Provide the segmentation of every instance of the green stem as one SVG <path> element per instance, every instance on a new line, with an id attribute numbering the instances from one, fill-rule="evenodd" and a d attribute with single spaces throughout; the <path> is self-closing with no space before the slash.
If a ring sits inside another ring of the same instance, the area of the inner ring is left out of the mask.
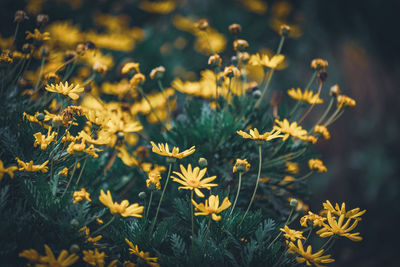
<path id="1" fill-rule="evenodd" d="M 149 205 L 148 203 L 147 211 L 145 217 L 146 220 L 148 217 L 149 211 L 151 206 L 153 194 L 153 189 L 150 194 Z"/>
<path id="2" fill-rule="evenodd" d="M 327 108 L 321 117 L 315 125 L 319 125 L 326 117 L 328 114 L 333 104 L 334 100 L 334 98 L 332 97 Z"/>
<path id="3" fill-rule="evenodd" d="M 281 142 L 275 149 L 269 158 L 271 159 L 278 153 L 285 143 L 286 139 L 285 141 L 282 140 Z"/>
<path id="4" fill-rule="evenodd" d="M 192 226 L 191 224 L 192 228 L 191 226 L 192 230 L 192 241 L 194 237 L 194 216 L 193 203 L 192 205 L 193 201 L 193 190 L 191 190 L 191 203 L 190 201 L 191 207 L 191 220 Z"/>
<path id="5" fill-rule="evenodd" d="M 239 225 L 243 222 L 254 200 L 258 186 L 261 173 L 262 161 L 262 151 L 261 144 L 258 145 L 259 151 L 259 166 L 257 179 L 254 191 L 251 199 L 247 209 Z"/>
<path id="6" fill-rule="evenodd" d="M 169 180 L 172 168 L 172 163 L 169 163 L 169 168 L 167 178 L 160 198 L 156 212 L 152 225 L 151 229 L 149 233 L 151 234 L 153 231 L 158 215 L 161 204 L 167 187 Z"/>
<path id="7" fill-rule="evenodd" d="M 285 40 L 285 36 L 283 35 L 281 35 L 281 38 L 277 49 L 276 54 L 280 54 Z"/>
<path id="8" fill-rule="evenodd" d="M 168 129 L 165 124 L 164 124 L 156 113 L 150 101 L 146 95 L 143 90 L 139 85 L 138 88 L 137 88 L 139 92 L 142 96 L 147 102 L 149 105 L 151 111 L 155 116 L 161 125 L 168 131 Z"/>
<path id="9" fill-rule="evenodd" d="M 274 72 L 274 69 L 272 69 L 269 71 L 269 75 L 268 75 L 266 83 L 263 89 L 262 95 L 261 96 L 256 103 L 255 108 L 259 108 L 259 107 L 263 101 L 267 92 L 272 76 Z"/>
<path id="10" fill-rule="evenodd" d="M 269 249 L 276 241 L 281 236 L 282 232 L 281 230 L 279 233 L 273 241 L 268 245 L 267 249 Z M 288 223 L 292 215 L 295 208 L 296 207 L 292 207 L 292 208 L 286 221 L 284 225 L 288 225 Z"/>
<path id="11" fill-rule="evenodd" d="M 78 158 L 76 158 L 73 170 L 71 174 L 70 178 L 64 191 L 62 195 L 61 196 L 62 199 L 63 197 L 67 191 L 69 187 L 75 172 L 77 167 L 78 162 Z"/>
<path id="12" fill-rule="evenodd" d="M 334 236 L 333 234 L 321 247 L 320 250 L 324 249 L 328 244 L 331 240 L 332 242 L 332 240 L 334 237 Z"/>
<path id="13" fill-rule="evenodd" d="M 168 114 L 171 114 L 171 109 L 169 104 L 167 94 L 166 96 L 165 91 L 161 81 L 161 79 L 157 79 L 158 86 L 165 99 L 168 110 Z"/>
<path id="14" fill-rule="evenodd" d="M 86 165 L 86 164 L 88 157 L 86 157 L 82 166 L 81 169 L 80 173 L 76 182 L 75 185 L 78 185 L 83 172 Z"/>
<path id="15" fill-rule="evenodd" d="M 117 216 L 118 215 L 113 215 L 113 216 L 109 221 L 94 232 L 93 233 L 92 235 L 94 235 L 98 233 L 103 230 L 113 222 Z"/>
<path id="16" fill-rule="evenodd" d="M 11 46 L 11 49 L 13 47 L 16 41 L 17 36 L 19 29 L 20 22 L 17 22 L 16 28 L 14 33 L 13 42 Z"/>
<path id="17" fill-rule="evenodd" d="M 45 62 L 45 58 L 43 55 L 42 58 L 40 68 L 39 76 L 35 86 L 34 91 L 37 92 L 39 86 L 42 78 L 44 64 Z"/>
<path id="18" fill-rule="evenodd" d="M 337 108 L 335 111 L 329 118 L 325 123 L 324 126 L 326 127 L 331 124 L 332 120 L 336 117 L 341 110 L 340 108 Z"/>
<path id="19" fill-rule="evenodd" d="M 303 244 L 304 245 L 305 245 L 309 238 L 313 230 L 313 225 L 312 225 L 306 238 Z"/>
<path id="20" fill-rule="evenodd" d="M 298 121 L 299 124 L 306 118 L 311 111 L 315 105 L 315 102 L 314 102 L 305 113 L 302 118 Z M 317 96 L 319 97 L 320 94 L 322 89 L 323 84 L 321 81 L 318 88 Z"/>
<path id="21" fill-rule="evenodd" d="M 344 111 L 344 110 L 341 109 L 341 110 L 334 118 L 330 120 L 328 124 L 326 124 L 326 127 L 332 124 L 333 123 L 343 115 Z"/>
<path id="22" fill-rule="evenodd" d="M 231 216 L 235 207 L 239 196 L 241 185 L 242 176 L 242 172 L 239 172 L 239 180 L 237 192 L 232 208 L 230 212 L 230 214 Z"/>

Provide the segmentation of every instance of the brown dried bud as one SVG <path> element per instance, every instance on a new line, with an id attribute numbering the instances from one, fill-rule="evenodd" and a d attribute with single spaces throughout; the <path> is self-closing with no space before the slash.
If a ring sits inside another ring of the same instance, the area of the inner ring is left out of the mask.
<path id="1" fill-rule="evenodd" d="M 49 16 L 45 14 L 39 14 L 38 16 L 37 14 L 36 21 L 36 22 L 38 26 L 42 26 L 46 25 L 49 21 Z"/>
<path id="2" fill-rule="evenodd" d="M 229 30 L 232 34 L 237 35 L 241 32 L 242 29 L 240 25 L 235 23 L 236 24 L 232 24 L 229 26 Z"/>
<path id="3" fill-rule="evenodd" d="M 207 20 L 205 19 L 200 19 L 196 24 L 196 28 L 197 28 L 202 31 L 205 31 L 209 26 L 209 24 Z"/>
<path id="4" fill-rule="evenodd" d="M 235 51 L 242 51 L 247 48 L 249 47 L 249 45 L 247 41 L 242 39 L 238 39 L 234 41 L 233 46 Z"/>
<path id="5" fill-rule="evenodd" d="M 321 82 L 326 82 L 328 75 L 326 71 L 321 70 L 321 71 L 318 72 L 318 80 Z"/>
<path id="6" fill-rule="evenodd" d="M 28 20 L 29 18 L 26 13 L 26 12 L 22 10 L 18 10 L 15 12 L 14 21 L 15 22 L 20 23 L 24 21 L 24 20 Z"/>
<path id="7" fill-rule="evenodd" d="M 281 35 L 285 37 L 287 37 L 288 36 L 291 29 L 291 27 L 285 24 L 283 24 L 282 26 L 281 24 L 280 31 Z"/>
<path id="8" fill-rule="evenodd" d="M 163 76 L 165 72 L 165 67 L 161 66 L 154 68 L 150 73 L 150 75 L 149 75 L 151 79 L 161 79 Z"/>
<path id="9" fill-rule="evenodd" d="M 219 67 L 221 66 L 222 61 L 221 57 L 217 54 L 213 54 L 215 55 L 211 55 L 208 60 L 208 63 L 210 66 Z"/>

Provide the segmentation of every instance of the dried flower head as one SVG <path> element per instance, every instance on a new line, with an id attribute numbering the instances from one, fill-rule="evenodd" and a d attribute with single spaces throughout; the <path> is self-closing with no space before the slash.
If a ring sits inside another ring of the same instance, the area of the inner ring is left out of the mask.
<path id="1" fill-rule="evenodd" d="M 232 34 L 237 35 L 242 31 L 242 29 L 241 25 L 234 23 L 236 24 L 232 24 L 229 26 L 229 30 Z"/>
<path id="2" fill-rule="evenodd" d="M 165 72 L 165 67 L 161 66 L 154 68 L 150 73 L 150 75 L 149 75 L 151 79 L 161 79 L 163 76 Z"/>
<path id="3" fill-rule="evenodd" d="M 235 51 L 242 51 L 249 47 L 249 45 L 247 41 L 242 39 L 238 39 L 233 42 L 233 46 Z"/>
<path id="4" fill-rule="evenodd" d="M 208 64 L 211 66 L 216 67 L 221 67 L 222 60 L 220 56 L 217 54 L 213 54 L 215 55 L 211 55 L 208 60 Z"/>
<path id="5" fill-rule="evenodd" d="M 200 19 L 196 24 L 196 26 L 195 24 L 196 28 L 202 31 L 208 30 L 207 29 L 209 26 L 208 20 L 204 19 Z"/>
<path id="6" fill-rule="evenodd" d="M 328 63 L 327 61 L 320 58 L 315 58 L 317 59 L 313 59 L 311 63 L 311 68 L 315 70 L 324 70 L 328 67 Z"/>

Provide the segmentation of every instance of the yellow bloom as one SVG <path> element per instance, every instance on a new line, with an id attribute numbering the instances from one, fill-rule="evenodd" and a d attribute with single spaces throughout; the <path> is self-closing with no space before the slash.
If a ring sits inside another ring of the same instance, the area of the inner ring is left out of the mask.
<path id="1" fill-rule="evenodd" d="M 323 203 L 324 210 L 320 212 L 323 214 L 325 214 L 329 211 L 333 214 L 337 216 L 339 216 L 344 215 L 346 219 L 347 218 L 358 220 L 359 220 L 363 219 L 360 217 L 367 211 L 365 210 L 360 211 L 360 208 L 356 208 L 348 211 L 346 211 L 346 206 L 343 202 L 340 208 L 338 203 L 335 204 L 335 207 L 333 207 L 333 206 L 329 200 L 327 200 L 326 203 Z"/>
<path id="2" fill-rule="evenodd" d="M 193 146 L 190 148 L 182 152 L 179 152 L 179 148 L 177 147 L 173 147 L 172 152 L 169 151 L 169 147 L 167 143 L 165 145 L 160 143 L 157 145 L 152 141 L 151 140 L 152 150 L 153 152 L 160 155 L 172 158 L 176 158 L 181 159 L 190 155 L 194 153 L 195 151 L 195 146 Z"/>
<path id="3" fill-rule="evenodd" d="M 348 218 L 346 222 L 347 223 L 344 223 L 345 215 L 343 214 L 337 219 L 333 217 L 331 212 L 329 211 L 328 210 L 327 216 L 328 224 L 323 223 L 323 228 L 317 231 L 317 233 L 320 237 L 324 238 L 329 237 L 333 235 L 336 235 L 346 237 L 353 241 L 357 242 L 362 240 L 362 236 L 359 236 L 360 232 L 354 233 L 348 233 L 351 231 L 357 226 L 359 220 L 354 220 L 354 221 L 351 226 L 349 226 L 351 222 L 352 219 Z"/>
<path id="4" fill-rule="evenodd" d="M 133 70 L 137 73 L 140 73 L 139 64 L 140 63 L 132 62 L 128 62 L 124 64 L 121 70 L 121 74 L 126 74 Z"/>
<path id="5" fill-rule="evenodd" d="M 312 249 L 311 245 L 308 246 L 306 251 L 304 250 L 302 242 L 299 238 L 297 241 L 297 246 L 292 242 L 289 243 L 289 252 L 294 253 L 299 255 L 300 256 L 295 259 L 299 263 L 304 263 L 308 266 L 311 266 L 311 263 L 318 267 L 322 267 L 324 266 L 320 264 L 331 263 L 335 261 L 335 260 L 330 258 L 331 256 L 330 254 L 326 255 L 322 256 L 322 255 L 324 251 L 323 249 L 319 251 L 316 253 L 312 254 Z"/>
<path id="6" fill-rule="evenodd" d="M 57 132 L 53 131 L 50 135 L 50 133 L 52 129 L 50 126 L 48 130 L 47 136 L 42 134 L 41 132 L 36 133 L 33 135 L 35 139 L 34 146 L 34 147 L 38 147 L 36 146 L 40 145 L 41 150 L 46 150 L 49 144 L 53 142 L 56 142 L 56 140 L 54 140 L 57 135 Z"/>
<path id="7" fill-rule="evenodd" d="M 159 172 L 150 172 L 146 181 L 146 186 L 149 188 L 157 188 L 155 189 L 159 190 L 161 189 L 161 185 L 160 182 L 161 176 Z"/>
<path id="8" fill-rule="evenodd" d="M 32 39 L 38 42 L 41 42 L 46 40 L 50 40 L 50 33 L 48 32 L 41 33 L 38 29 L 34 29 L 34 32 L 26 31 L 26 40 L 31 39 Z"/>
<path id="9" fill-rule="evenodd" d="M 98 152 L 102 150 L 95 148 L 93 144 L 92 144 L 87 147 L 86 146 L 85 142 L 82 141 L 81 143 L 77 143 L 73 142 L 70 143 L 67 148 L 67 152 L 72 155 L 75 154 L 81 155 L 84 153 L 85 153 L 93 157 L 93 158 L 97 158 L 98 156 L 99 155 L 95 152 Z"/>
<path id="10" fill-rule="evenodd" d="M 324 70 L 328 67 L 328 63 L 327 61 L 320 58 L 315 58 L 317 59 L 313 59 L 311 63 L 311 68 L 317 70 L 322 70 L 320 69 Z"/>
<path id="11" fill-rule="evenodd" d="M 257 128 L 253 128 L 255 129 L 250 129 L 250 134 L 247 133 L 240 130 L 241 131 L 237 131 L 237 135 L 238 134 L 244 138 L 246 139 L 250 139 L 258 141 L 269 141 L 283 136 L 281 134 L 280 136 L 280 131 L 277 131 L 273 130 L 269 132 L 264 132 L 266 133 L 262 134 L 259 133 Z"/>
<path id="12" fill-rule="evenodd" d="M 106 257 L 105 251 L 100 253 L 97 248 L 93 251 L 94 250 L 84 250 L 83 253 L 83 261 L 84 261 L 90 265 L 95 266 L 103 267 L 105 262 L 104 258 Z"/>
<path id="13" fill-rule="evenodd" d="M 81 188 L 81 190 L 80 191 L 76 191 L 73 193 L 73 197 L 74 201 L 73 202 L 74 204 L 81 201 L 86 200 L 90 202 L 91 202 L 90 195 L 86 190 L 85 188 Z"/>
<path id="14" fill-rule="evenodd" d="M 316 125 L 313 130 L 316 133 L 318 133 L 322 135 L 324 139 L 328 140 L 331 137 L 329 132 L 327 128 L 323 125 Z"/>
<path id="15" fill-rule="evenodd" d="M 99 218 L 96 218 L 97 223 L 102 224 L 104 224 L 103 220 Z"/>
<path id="16" fill-rule="evenodd" d="M 68 174 L 68 168 L 66 167 L 62 169 L 58 174 L 58 175 L 66 177 Z"/>
<path id="17" fill-rule="evenodd" d="M 150 257 L 150 253 L 148 252 L 146 252 L 140 251 L 137 245 L 134 246 L 133 243 L 126 238 L 125 239 L 126 242 L 129 246 L 129 253 L 137 256 L 145 261 L 146 261 L 147 264 L 153 267 L 157 267 L 161 266 L 157 263 L 158 259 L 157 257 Z"/>
<path id="18" fill-rule="evenodd" d="M 77 100 L 79 97 L 79 93 L 82 93 L 84 90 L 85 89 L 78 84 L 74 86 L 74 84 L 69 85 L 67 81 L 63 84 L 61 81 L 59 84 L 55 84 L 47 85 L 45 88 L 47 91 L 62 94 L 67 96 L 74 100 Z"/>
<path id="19" fill-rule="evenodd" d="M 337 99 L 337 106 L 339 109 L 343 108 L 343 106 L 353 107 L 356 106 L 356 101 L 353 99 L 345 95 L 341 94 L 339 95 L 338 95 L 336 99 Z"/>
<path id="20" fill-rule="evenodd" d="M 303 216 L 300 220 L 300 222 L 301 226 L 306 227 L 308 227 L 308 221 L 311 221 L 313 224 L 313 226 L 319 226 L 321 227 L 326 219 L 326 218 L 319 215 L 313 213 L 309 211 L 308 214 Z"/>
<path id="21" fill-rule="evenodd" d="M 29 162 L 24 162 L 17 157 L 16 158 L 18 165 L 18 169 L 19 171 L 36 172 L 40 171 L 43 173 L 49 172 L 48 171 L 48 166 L 45 166 L 48 164 L 49 160 L 46 161 L 40 165 L 34 165 L 33 161 L 32 160 Z"/>
<path id="22" fill-rule="evenodd" d="M 152 13 L 163 14 L 167 14 L 173 11 L 176 7 L 176 2 L 173 0 L 153 1 L 152 1 L 145 0 L 140 2 L 139 7 L 141 9 L 147 12 Z"/>
<path id="23" fill-rule="evenodd" d="M 0 159 L 0 181 L 2 180 L 5 173 L 6 173 L 11 177 L 9 178 L 13 178 L 14 176 L 14 172 L 19 169 L 18 168 L 17 166 L 10 166 L 6 168 L 5 168 L 3 163 Z"/>
<path id="24" fill-rule="evenodd" d="M 275 69 L 284 61 L 285 57 L 284 55 L 278 54 L 280 55 L 275 55 L 270 58 L 265 54 L 257 54 L 255 55 L 251 55 L 249 62 L 250 65 L 256 66 L 260 66 L 267 67 L 273 69 Z"/>
<path id="25" fill-rule="evenodd" d="M 111 214 L 115 214 L 117 213 L 124 217 L 137 217 L 141 218 L 142 217 L 141 213 L 143 212 L 144 208 L 143 206 L 139 206 L 137 203 L 130 205 L 128 200 L 123 200 L 120 204 L 116 202 L 113 202 L 111 194 L 109 190 L 107 190 L 107 195 L 105 194 L 103 190 L 101 190 L 101 193 L 99 197 L 100 202 L 110 209 Z"/>
<path id="26" fill-rule="evenodd" d="M 165 73 L 165 67 L 161 66 L 157 67 L 151 70 L 150 74 L 149 75 L 151 79 L 153 79 L 162 78 L 164 73 Z"/>
<path id="27" fill-rule="evenodd" d="M 306 138 L 307 136 L 307 131 L 305 130 L 295 122 L 289 123 L 289 121 L 285 118 L 283 121 L 275 120 L 276 125 L 275 125 L 273 129 L 277 131 L 279 131 L 285 134 L 282 139 L 285 141 L 289 138 L 289 136 L 295 137 L 301 139 Z"/>
<path id="28" fill-rule="evenodd" d="M 285 162 L 286 168 L 286 172 L 293 174 L 298 174 L 299 172 L 299 168 L 298 163 L 287 161 Z"/>
<path id="29" fill-rule="evenodd" d="M 264 14 L 267 10 L 267 5 L 264 1 L 260 0 L 241 0 L 242 5 L 248 10 L 257 14 L 261 14 L 260 15 Z"/>
<path id="30" fill-rule="evenodd" d="M 49 246 L 45 244 L 45 246 L 44 244 L 46 256 L 41 257 L 41 262 L 47 263 L 46 264 L 42 266 L 49 266 L 66 267 L 71 265 L 75 263 L 79 258 L 74 252 L 70 256 L 66 250 L 62 250 L 57 259 L 55 257 L 52 251 Z"/>
<path id="31" fill-rule="evenodd" d="M 238 159 L 240 158 L 236 159 L 236 162 L 233 168 L 233 173 L 237 172 L 239 167 L 239 171 L 242 172 L 247 172 L 251 166 L 250 163 L 248 163 L 247 159 Z"/>
<path id="32" fill-rule="evenodd" d="M 325 101 L 319 97 L 319 94 L 313 94 L 315 93 L 311 90 L 305 89 L 305 91 L 303 93 L 300 88 L 297 88 L 297 90 L 293 88 L 287 91 L 289 96 L 296 100 L 309 103 L 310 104 L 321 104 Z"/>
<path id="33" fill-rule="evenodd" d="M 171 176 L 174 181 L 183 185 L 177 188 L 182 189 L 194 190 L 197 196 L 204 197 L 204 194 L 198 189 L 205 188 L 209 190 L 214 187 L 218 185 L 210 183 L 216 179 L 216 176 L 213 176 L 202 179 L 206 173 L 207 168 L 200 170 L 200 168 L 196 167 L 192 170 L 191 164 L 189 164 L 187 169 L 182 165 L 180 165 L 181 173 L 174 171 L 173 173 L 179 177 L 178 178 Z"/>
<path id="34" fill-rule="evenodd" d="M 298 231 L 291 229 L 286 225 L 285 224 L 284 228 L 280 228 L 280 232 L 281 230 L 284 234 L 284 237 L 289 240 L 290 239 L 292 241 L 296 241 L 296 239 L 304 239 L 305 241 L 305 238 L 302 231 Z"/>
<path id="35" fill-rule="evenodd" d="M 41 257 L 41 256 L 36 250 L 32 249 L 27 249 L 29 250 L 25 250 L 19 253 L 19 257 L 25 258 L 29 260 L 31 262 L 39 262 Z"/>
<path id="36" fill-rule="evenodd" d="M 79 232 L 84 232 L 86 238 L 88 242 L 90 242 L 94 244 L 95 245 L 99 245 L 96 242 L 102 239 L 102 235 L 99 235 L 95 237 L 90 237 L 90 229 L 86 226 L 85 226 L 80 229 L 79 228 Z"/>
<path id="37" fill-rule="evenodd" d="M 295 178 L 291 176 L 288 175 L 283 178 L 285 179 L 282 179 L 279 183 L 279 185 L 285 185 L 291 182 L 295 181 Z"/>
<path id="38" fill-rule="evenodd" d="M 221 204 L 221 206 L 219 206 L 219 197 L 214 195 L 212 195 L 207 199 L 209 200 L 205 200 L 205 204 L 202 203 L 198 204 L 193 200 L 192 199 L 192 203 L 195 207 L 197 211 L 198 209 L 200 212 L 193 213 L 197 216 L 201 215 L 205 215 L 206 216 L 211 215 L 211 218 L 215 221 L 220 221 L 222 216 L 216 215 L 224 210 L 225 210 L 231 206 L 231 202 L 229 201 L 228 197 L 225 197 L 225 198 Z"/>
<path id="39" fill-rule="evenodd" d="M 316 170 L 318 173 L 327 172 L 327 168 L 326 167 L 321 160 L 317 159 L 310 159 L 308 162 L 308 163 L 310 170 Z"/>

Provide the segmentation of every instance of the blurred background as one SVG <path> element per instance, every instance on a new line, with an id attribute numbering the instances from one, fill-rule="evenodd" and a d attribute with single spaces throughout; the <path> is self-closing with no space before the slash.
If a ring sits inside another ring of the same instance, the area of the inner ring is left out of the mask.
<path id="1" fill-rule="evenodd" d="M 113 48 L 113 40 L 104 41 L 102 50 L 112 54 L 115 62 L 127 58 L 140 62 L 143 73 L 148 73 L 154 67 L 161 65 L 166 67 L 166 84 L 179 77 L 185 80 L 199 79 L 199 72 L 207 67 L 209 51 L 200 36 L 188 29 L 188 23 L 205 17 L 211 25 L 210 43 L 214 50 L 221 53 L 226 63 L 233 53 L 232 45 L 233 37 L 229 34 L 228 26 L 233 23 L 241 24 L 243 31 L 240 37 L 250 42 L 249 52 L 254 53 L 264 49 L 275 50 L 279 40 L 278 29 L 284 22 L 292 27 L 291 36 L 284 45 L 283 52 L 288 58 L 288 67 L 274 78 L 272 87 L 285 93 L 287 89 L 303 85 L 308 81 L 310 73 L 308 67 L 312 59 L 319 57 L 329 61 L 328 79 L 322 95 L 327 97 L 329 87 L 338 83 L 344 93 L 356 99 L 357 107 L 348 112 L 330 128 L 332 138 L 327 142 L 319 143 L 317 149 L 328 168 L 328 173 L 315 176 L 312 180 L 312 197 L 306 201 L 312 210 L 320 210 L 322 202 L 328 199 L 332 202 L 346 202 L 349 208 L 360 207 L 368 210 L 358 228 L 364 239 L 361 243 L 339 241 L 334 247 L 335 266 L 398 266 L 396 254 L 399 235 L 396 229 L 398 222 L 400 197 L 399 166 L 400 146 L 397 140 L 400 135 L 399 113 L 400 109 L 399 85 L 400 69 L 398 51 L 400 44 L 398 21 L 399 1 L 347 1 L 343 0 L 329 1 L 314 0 L 302 1 L 232 0 L 169 0 L 160 2 L 132 0 L 121 1 L 49 0 L 22 1 L 18 0 L 2 0 L 0 4 L 0 37 L 3 45 L 6 39 L 14 34 L 15 26 L 12 22 L 16 10 L 23 9 L 32 17 L 40 13 L 48 14 L 51 22 L 65 21 L 82 31 L 96 30 L 95 37 L 99 39 L 102 32 L 117 32 L 122 27 L 132 30 L 132 34 L 141 35 L 133 44 L 128 42 L 126 52 Z M 64 34 L 59 38 L 69 38 L 75 28 L 66 26 Z M 22 24 L 20 33 L 33 29 L 35 24 Z M 313 114 L 320 115 L 316 107 Z"/>

